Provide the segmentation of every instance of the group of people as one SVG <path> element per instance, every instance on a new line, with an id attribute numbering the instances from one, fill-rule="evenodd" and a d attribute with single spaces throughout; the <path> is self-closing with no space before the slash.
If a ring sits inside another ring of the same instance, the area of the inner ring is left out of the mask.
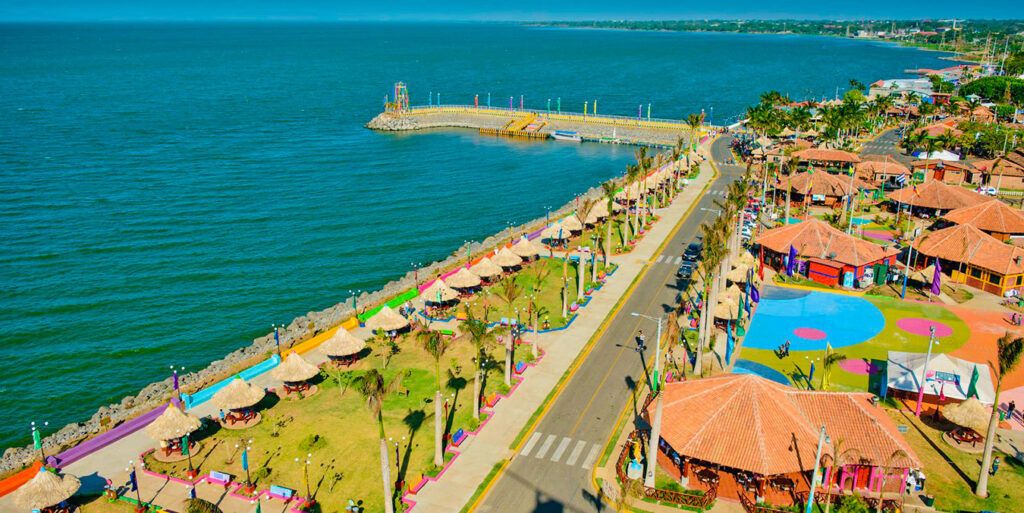
<path id="1" fill-rule="evenodd" d="M 1014 325 L 1020 326 L 1022 325 L 1022 321 L 1024 321 L 1024 314 L 1016 313 L 1012 313 L 1011 316 L 1010 322 Z"/>
<path id="2" fill-rule="evenodd" d="M 786 340 L 783 344 L 780 345 L 776 352 L 779 359 L 790 356 L 790 341 Z"/>

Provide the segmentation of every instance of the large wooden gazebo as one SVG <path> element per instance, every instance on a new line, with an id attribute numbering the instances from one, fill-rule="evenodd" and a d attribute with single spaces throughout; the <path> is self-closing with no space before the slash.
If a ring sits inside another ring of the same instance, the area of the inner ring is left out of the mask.
<path id="1" fill-rule="evenodd" d="M 687 486 L 693 488 L 717 487 L 718 496 L 748 499 L 755 496 L 774 504 L 795 504 L 809 490 L 820 429 L 823 425 L 831 440 L 843 439 L 842 452 L 857 455 L 834 462 L 828 457 L 821 458 L 824 471 L 822 490 L 831 486 L 832 492 L 855 490 L 859 492 L 903 491 L 909 469 L 919 467 L 921 463 L 889 417 L 871 402 L 872 394 L 798 390 L 752 374 L 725 374 L 703 379 L 664 384 L 658 460 L 664 470 Z M 653 418 L 656 405 L 653 401 L 645 410 L 648 419 Z M 831 447 L 826 445 L 823 455 L 830 454 Z"/>

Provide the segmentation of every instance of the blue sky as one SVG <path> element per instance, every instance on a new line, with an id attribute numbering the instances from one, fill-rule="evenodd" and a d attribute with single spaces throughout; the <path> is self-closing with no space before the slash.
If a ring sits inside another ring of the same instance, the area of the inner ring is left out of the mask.
<path id="1" fill-rule="evenodd" d="M 852 19 L 875 18 L 1024 18 L 1024 2 L 1011 0 L 981 0 L 970 2 L 943 0 L 894 2 L 887 0 L 836 1 L 784 0 L 769 2 L 761 0 L 732 0 L 728 2 L 681 2 L 669 0 L 589 0 L 585 2 L 543 0 L 500 1 L 488 0 L 394 0 L 372 1 L 316 0 L 0 0 L 0 20 L 80 21 L 85 20 L 322 20 L 499 20 L 632 19 L 771 18 L 825 18 Z"/>

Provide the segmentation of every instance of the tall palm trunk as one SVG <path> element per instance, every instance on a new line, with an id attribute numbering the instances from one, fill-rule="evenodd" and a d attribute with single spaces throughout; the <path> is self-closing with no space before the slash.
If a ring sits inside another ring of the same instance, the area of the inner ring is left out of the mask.
<path id="1" fill-rule="evenodd" d="M 391 484 L 390 466 L 388 455 L 388 449 L 384 434 L 383 421 L 379 413 L 378 417 L 380 436 L 380 450 L 382 483 L 384 498 L 385 513 L 394 513 L 394 509 Z"/>
<path id="2" fill-rule="evenodd" d="M 983 498 L 988 497 L 988 492 L 987 488 L 994 443 L 996 435 L 996 429 L 999 423 L 999 398 L 1001 390 L 1002 380 L 1001 375 L 997 381 L 995 392 L 995 397 L 985 439 L 985 443 L 981 466 L 975 492 L 976 495 Z"/>
<path id="3" fill-rule="evenodd" d="M 608 264 L 608 257 L 610 254 L 611 248 L 611 244 L 612 220 L 614 216 L 614 207 L 609 208 L 609 214 L 606 220 L 606 237 L 604 243 L 604 261 L 606 268 Z"/>
<path id="4" fill-rule="evenodd" d="M 577 273 L 577 293 L 576 297 L 578 301 L 583 297 L 584 291 L 584 285 L 586 274 L 586 268 L 585 253 L 580 252 Z"/>
<path id="5" fill-rule="evenodd" d="M 481 358 L 478 354 L 478 366 L 474 374 L 474 386 L 473 409 L 473 413 L 474 419 L 479 420 L 480 418 L 480 407 L 481 385 L 481 375 L 480 362 Z"/>
<path id="6" fill-rule="evenodd" d="M 440 388 L 440 382 L 435 395 L 435 445 L 434 464 L 439 467 L 444 466 L 443 447 L 443 428 L 445 420 L 442 411 L 442 396 Z"/>
<path id="7" fill-rule="evenodd" d="M 505 346 L 506 353 L 505 358 L 505 371 L 504 373 L 505 383 L 507 386 L 511 386 L 511 369 L 512 362 L 513 348 L 514 342 L 510 334 L 508 341 Z"/>

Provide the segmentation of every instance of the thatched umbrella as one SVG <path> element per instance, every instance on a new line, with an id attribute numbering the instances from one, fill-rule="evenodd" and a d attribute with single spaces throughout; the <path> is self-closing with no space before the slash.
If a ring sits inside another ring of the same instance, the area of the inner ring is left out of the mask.
<path id="1" fill-rule="evenodd" d="M 358 353 L 366 347 L 365 341 L 353 335 L 343 327 L 339 327 L 333 336 L 325 342 L 319 346 L 320 350 L 329 357 L 341 357 L 350 356 Z"/>
<path id="2" fill-rule="evenodd" d="M 722 292 L 721 297 L 737 300 L 740 298 L 743 292 L 737 285 L 733 284 L 728 287 Z"/>
<path id="3" fill-rule="evenodd" d="M 951 422 L 960 426 L 969 428 L 981 433 L 986 432 L 991 415 L 991 409 L 985 406 L 974 397 L 970 397 L 965 401 L 945 407 L 942 411 L 942 416 Z"/>
<path id="4" fill-rule="evenodd" d="M 15 491 L 13 497 L 15 504 L 22 508 L 29 510 L 42 510 L 57 505 L 73 496 L 80 489 L 80 482 L 77 477 L 70 475 L 59 476 L 53 471 L 43 468 L 30 480 Z"/>
<path id="5" fill-rule="evenodd" d="M 319 373 L 319 367 L 308 362 L 296 352 L 292 351 L 281 364 L 274 368 L 271 372 L 271 376 L 275 379 L 288 383 L 303 382 L 312 378 Z"/>
<path id="6" fill-rule="evenodd" d="M 145 433 L 151 438 L 158 441 L 174 440 L 200 429 L 202 423 L 198 417 L 184 412 L 179 408 L 173 404 L 169 404 L 163 413 L 148 425 L 145 427 Z"/>
<path id="7" fill-rule="evenodd" d="M 586 224 L 591 225 L 595 225 L 602 219 L 607 218 L 609 214 L 608 212 L 607 205 L 603 202 L 596 204 L 588 214 L 586 220 Z"/>
<path id="8" fill-rule="evenodd" d="M 458 297 L 458 292 L 453 289 L 449 286 L 441 279 L 437 279 L 420 294 L 426 302 L 441 303 L 453 300 Z"/>
<path id="9" fill-rule="evenodd" d="M 732 297 L 726 297 L 720 301 L 714 310 L 714 317 L 717 318 L 730 320 L 738 318 L 739 313 L 739 305 Z"/>
<path id="10" fill-rule="evenodd" d="M 571 230 L 563 225 L 561 222 L 556 224 L 553 224 L 545 229 L 542 233 L 542 238 L 553 240 L 564 240 L 571 237 Z"/>
<path id="11" fill-rule="evenodd" d="M 456 273 L 446 278 L 446 282 L 449 286 L 460 289 L 472 288 L 480 285 L 481 281 L 480 277 L 472 273 L 464 267 L 461 267 Z"/>
<path id="12" fill-rule="evenodd" d="M 584 230 L 582 225 L 575 215 L 571 215 L 562 219 L 562 220 L 559 224 L 566 230 L 578 232 Z"/>
<path id="13" fill-rule="evenodd" d="M 470 271 L 471 272 L 482 278 L 489 278 L 499 276 L 503 273 L 502 268 L 493 262 L 488 257 L 484 257 L 475 265 L 471 266 Z"/>
<path id="14" fill-rule="evenodd" d="M 515 267 L 521 265 L 523 261 L 523 258 L 516 254 L 506 246 L 500 250 L 491 260 L 494 263 L 504 268 L 509 267 Z"/>
<path id="15" fill-rule="evenodd" d="M 736 264 L 745 264 L 749 266 L 753 266 L 756 262 L 756 258 L 750 253 L 746 251 L 743 251 L 736 260 Z"/>
<path id="16" fill-rule="evenodd" d="M 541 249 L 534 244 L 529 239 L 524 236 L 517 241 L 510 249 L 512 253 L 523 258 L 528 259 L 538 256 L 541 252 Z"/>
<path id="17" fill-rule="evenodd" d="M 726 279 L 734 283 L 746 283 L 747 279 L 747 275 L 749 268 L 747 265 L 740 264 L 726 274 Z"/>
<path id="18" fill-rule="evenodd" d="M 388 306 L 384 304 L 379 312 L 365 322 L 366 327 L 375 332 L 379 329 L 387 331 L 397 331 L 410 325 L 409 320 L 400 315 Z"/>
<path id="19" fill-rule="evenodd" d="M 265 390 L 261 388 L 246 382 L 239 377 L 237 377 L 213 395 L 212 400 L 219 408 L 226 410 L 237 410 L 249 408 L 255 405 L 261 401 L 265 395 Z"/>
<path id="20" fill-rule="evenodd" d="M 912 272 L 907 279 L 928 285 L 932 284 L 935 272 L 935 266 L 932 264 L 923 269 Z"/>

